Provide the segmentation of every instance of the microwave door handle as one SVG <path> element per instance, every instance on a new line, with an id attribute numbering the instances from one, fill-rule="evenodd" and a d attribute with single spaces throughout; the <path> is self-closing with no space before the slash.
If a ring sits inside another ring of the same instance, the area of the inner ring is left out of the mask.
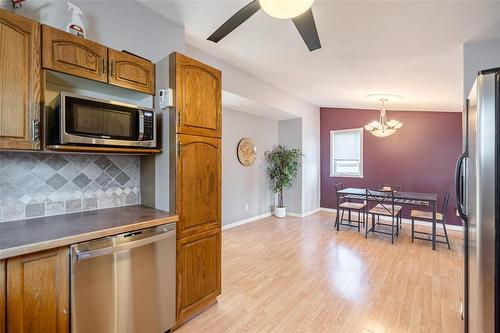
<path id="1" fill-rule="evenodd" d="M 139 130 L 138 137 L 138 141 L 142 141 L 144 137 L 144 114 L 142 110 L 138 110 L 139 124 Z"/>

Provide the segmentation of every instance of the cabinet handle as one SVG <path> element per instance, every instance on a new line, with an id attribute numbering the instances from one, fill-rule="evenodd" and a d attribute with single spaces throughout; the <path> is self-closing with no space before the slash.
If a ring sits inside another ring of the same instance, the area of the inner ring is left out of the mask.
<path id="1" fill-rule="evenodd" d="M 115 64 L 114 60 L 112 61 L 111 62 L 111 77 L 115 77 Z"/>
<path id="2" fill-rule="evenodd" d="M 38 142 L 40 139 L 40 123 L 38 119 L 34 119 L 32 122 L 32 141 L 34 142 Z"/>
<path id="3" fill-rule="evenodd" d="M 107 72 L 107 60 L 104 58 L 102 58 L 102 74 L 106 74 Z"/>

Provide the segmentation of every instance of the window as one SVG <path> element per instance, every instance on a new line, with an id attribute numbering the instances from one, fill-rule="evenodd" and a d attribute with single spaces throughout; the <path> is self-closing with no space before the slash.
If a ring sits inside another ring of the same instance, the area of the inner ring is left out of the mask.
<path id="1" fill-rule="evenodd" d="M 330 177 L 363 177 L 363 162 L 362 158 L 363 154 L 362 148 L 363 144 L 363 128 L 356 128 L 358 129 L 336 130 L 330 131 Z"/>

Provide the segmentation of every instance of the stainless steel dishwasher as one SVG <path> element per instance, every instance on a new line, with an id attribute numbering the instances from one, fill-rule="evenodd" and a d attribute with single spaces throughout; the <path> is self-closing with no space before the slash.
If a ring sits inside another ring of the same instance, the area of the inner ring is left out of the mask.
<path id="1" fill-rule="evenodd" d="M 71 246 L 71 331 L 81 333 L 162 333 L 168 331 L 175 323 L 175 266 L 176 246 L 175 223 L 163 225 L 77 244 Z"/>

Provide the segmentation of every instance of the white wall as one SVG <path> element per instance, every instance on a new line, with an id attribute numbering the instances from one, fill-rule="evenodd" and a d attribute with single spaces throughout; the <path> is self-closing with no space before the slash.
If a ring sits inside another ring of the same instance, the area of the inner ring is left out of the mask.
<path id="1" fill-rule="evenodd" d="M 278 143 L 288 149 L 300 149 L 302 152 L 302 118 L 294 118 L 296 119 L 282 120 L 278 122 Z M 302 164 L 297 172 L 297 177 L 293 183 L 291 188 L 284 190 L 284 204 L 287 209 L 287 213 L 302 214 L 303 210 L 302 189 L 303 176 L 302 175 Z"/>
<path id="2" fill-rule="evenodd" d="M 464 74 L 463 83 L 463 100 L 467 98 L 477 75 L 478 71 L 498 67 L 500 67 L 500 39 L 496 39 L 492 40 L 488 40 L 463 43 L 463 76 Z"/>
<path id="3" fill-rule="evenodd" d="M 222 224 L 225 225 L 240 221 L 271 212 L 274 201 L 274 194 L 271 190 L 267 173 L 267 166 L 263 152 L 270 150 L 278 143 L 278 121 L 256 116 L 224 108 L 223 112 L 222 151 Z M 245 137 L 251 138 L 255 143 L 257 150 L 257 157 L 254 163 L 248 167 L 243 166 L 237 159 L 236 151 L 238 142 Z"/>
<path id="4" fill-rule="evenodd" d="M 310 212 L 319 208 L 320 186 L 319 182 L 320 162 L 319 146 L 320 146 L 319 134 L 320 130 L 319 125 L 319 107 L 311 104 L 280 89 L 262 80 L 258 79 L 238 68 L 226 62 L 211 56 L 186 44 L 185 50 L 186 54 L 201 61 L 217 68 L 222 71 L 223 90 L 291 114 L 302 119 L 302 151 L 305 155 L 302 167 L 302 210 L 300 213 L 305 214 Z"/>

